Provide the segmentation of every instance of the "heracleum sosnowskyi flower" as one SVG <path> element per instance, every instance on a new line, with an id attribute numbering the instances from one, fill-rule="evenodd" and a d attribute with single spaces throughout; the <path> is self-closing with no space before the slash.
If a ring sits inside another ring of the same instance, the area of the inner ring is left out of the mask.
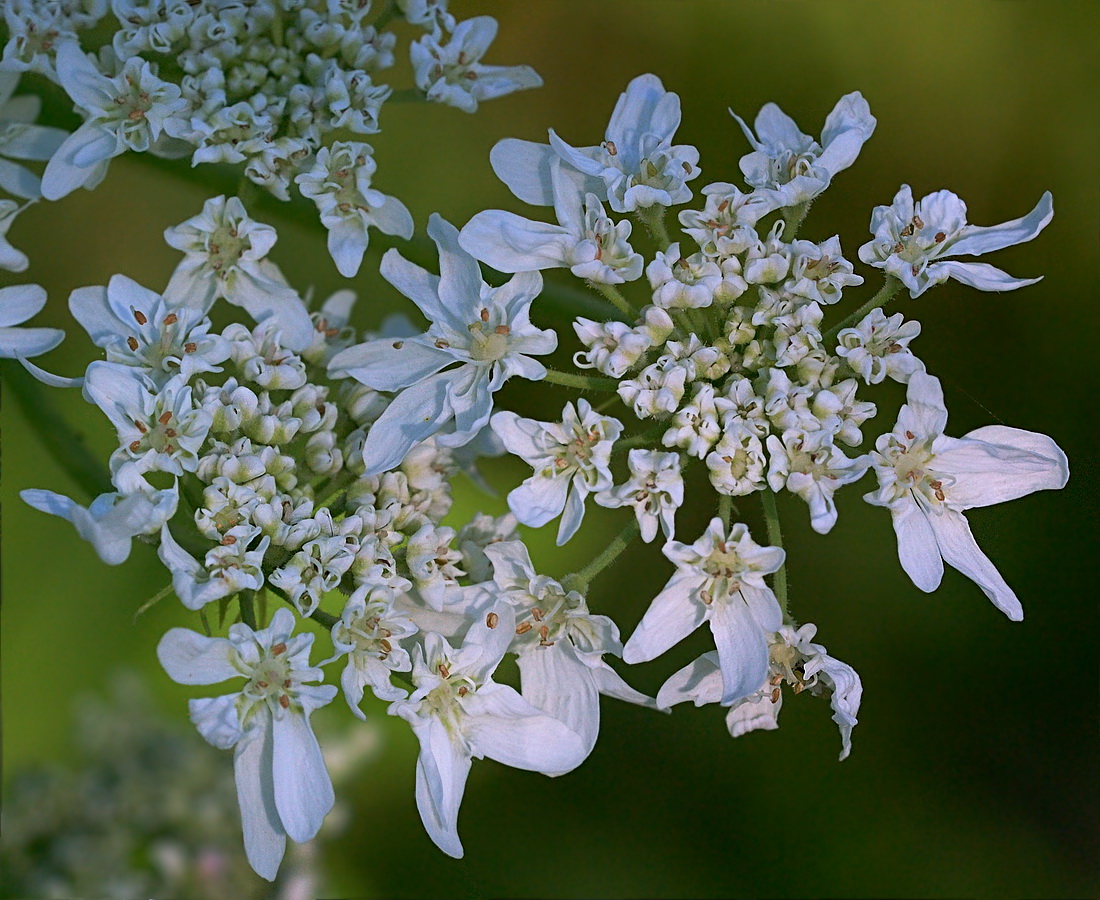
<path id="1" fill-rule="evenodd" d="M 903 566 L 922 590 L 938 585 L 944 559 L 975 579 L 1012 619 L 1020 604 L 973 541 L 962 511 L 1066 483 L 1067 463 L 1053 439 L 998 424 L 949 439 L 940 386 L 909 345 L 921 327 L 884 311 L 902 281 L 914 296 L 948 277 L 991 288 L 1022 286 L 991 267 L 941 257 L 981 254 L 1035 237 L 1050 218 L 1049 194 L 1028 217 L 986 229 L 967 225 L 961 201 L 944 191 L 878 208 L 861 260 L 886 271 L 884 287 L 848 318 L 835 311 L 865 284 L 836 235 L 813 241 L 797 234 L 811 202 L 856 160 L 876 121 L 858 91 L 840 98 L 817 142 L 771 103 L 744 130 L 753 149 L 739 164 L 748 184 L 713 180 L 690 210 L 700 154 L 676 140 L 681 100 L 653 73 L 629 81 L 602 136 L 498 141 L 489 162 L 520 201 L 554 208 L 557 224 L 495 209 L 477 213 L 461 230 L 434 213 L 426 229 L 439 250 L 438 276 L 388 249 L 379 271 L 427 317 L 425 332 L 401 319 L 361 333 L 351 289 L 314 302 L 278 269 L 275 227 L 252 220 L 241 197 L 258 190 L 286 202 L 292 189 L 315 201 L 339 273 L 354 276 L 368 264 L 368 228 L 407 238 L 415 225 L 403 201 L 374 190 L 374 151 L 361 137 L 379 132 L 384 103 L 421 96 L 462 109 L 539 82 L 527 67 L 497 69 L 480 63 L 496 27 L 489 17 L 457 22 L 443 0 L 406 0 L 395 7 L 428 34 L 410 48 L 417 88 L 398 92 L 377 79 L 395 61 L 388 9 L 318 0 L 233 6 L 182 2 L 151 18 L 124 1 L 110 7 L 119 25 L 106 52 L 86 53 L 81 34 L 108 16 L 107 6 L 8 4 L 9 39 L 0 71 L 31 69 L 59 78 L 86 121 L 46 163 L 47 196 L 98 184 L 110 159 L 127 149 L 240 168 L 242 196 L 209 198 L 198 214 L 164 233 L 183 257 L 170 277 L 148 289 L 123 276 L 72 292 L 68 308 L 103 353 L 78 380 L 49 377 L 54 385 L 80 383 L 119 437 L 97 498 L 87 507 L 47 489 L 23 491 L 28 504 L 71 522 L 107 564 L 125 561 L 135 540 L 154 545 L 184 611 L 209 632 L 171 628 L 157 650 L 169 677 L 198 686 L 243 676 L 243 691 L 191 701 L 192 721 L 215 746 L 232 747 L 247 858 L 264 878 L 276 878 L 287 839 L 312 839 L 334 800 L 309 715 L 336 697 L 320 668 L 337 665 L 350 719 L 371 719 L 370 695 L 411 726 L 420 744 L 414 795 L 427 834 L 448 855 L 462 855 L 457 816 L 474 757 L 557 776 L 581 764 L 599 738 L 601 694 L 644 707 L 719 703 L 732 736 L 777 727 L 783 688 L 829 700 L 847 757 L 863 691 L 860 676 L 813 641 L 817 629 L 795 618 L 811 585 L 788 591 L 777 493 L 800 496 L 818 533 L 838 525 L 834 494 L 874 469 L 881 488 L 867 499 L 891 509 Z M 623 646 L 607 599 L 624 593 L 600 576 L 638 536 L 676 565 Z M 706 622 L 716 647 L 667 679 L 655 702 L 629 685 L 620 667 L 661 656 Z M 0 291 L 7 356 L 44 352 L 60 338 L 48 329 L 12 329 L 43 306 L 39 287 Z M 561 336 L 576 371 L 548 369 L 562 293 L 538 273 L 553 267 L 599 291 Z M 861 392 L 889 378 L 909 384 L 896 429 L 859 453 L 879 408 Z M 556 573 L 526 532 L 560 517 L 556 538 L 590 559 L 572 573 Z M 583 520 L 588 495 L 625 526 L 603 547 Z M 457 475 L 507 495 L 510 514 L 478 512 Z M 307 617 L 323 625 L 334 652 L 310 667 L 311 635 L 292 632 Z M 575 390 L 563 406 L 533 384 L 514 396 L 497 391 L 514 375 Z M 515 657 L 521 692 L 495 680 L 509 653 Z M 531 465 L 530 478 L 490 460 L 507 452 Z M 15 269 L 27 261 L 0 241 L 0 264 Z M 21 206 L 0 205 L 0 235 Z M 483 275 L 478 259 L 513 277 Z M 35 42 L 42 27 L 60 43 Z M 735 179 L 735 159 L 717 174 Z"/>

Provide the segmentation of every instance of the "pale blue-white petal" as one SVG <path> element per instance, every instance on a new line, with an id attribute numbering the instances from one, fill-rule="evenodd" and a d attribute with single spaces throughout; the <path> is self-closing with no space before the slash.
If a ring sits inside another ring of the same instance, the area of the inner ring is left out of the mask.
<path id="1" fill-rule="evenodd" d="M 532 527 L 541 527 L 560 514 L 564 509 L 571 482 L 569 477 L 547 477 L 540 474 L 532 476 L 510 492 L 507 499 L 510 510 L 522 524 Z"/>
<path id="2" fill-rule="evenodd" d="M 549 145 L 509 138 L 498 142 L 490 151 L 490 163 L 498 178 L 523 202 L 538 206 L 551 206 L 554 199 L 550 170 L 551 161 L 557 157 Z"/>
<path id="3" fill-rule="evenodd" d="M 20 491 L 20 498 L 32 507 L 43 512 L 72 521 L 73 509 L 79 505 L 70 498 L 51 491 L 39 489 L 28 489 Z"/>
<path id="4" fill-rule="evenodd" d="M 435 347 L 427 336 L 397 339 L 382 338 L 349 347 L 337 353 L 330 362 L 328 368 L 330 377 L 349 376 L 376 390 L 399 391 L 422 381 L 456 360 L 454 356 L 446 351 Z"/>
<path id="5" fill-rule="evenodd" d="M 769 663 L 767 641 L 764 633 L 747 605 L 737 596 L 726 602 L 717 602 L 712 605 L 710 624 L 718 654 L 723 683 L 722 705 L 728 705 L 760 689 L 767 676 Z"/>
<path id="6" fill-rule="evenodd" d="M 84 384 L 84 377 L 71 378 L 55 375 L 35 365 L 25 358 L 20 358 L 20 362 L 25 370 L 29 372 L 36 380 L 51 387 L 68 388 L 81 388 Z"/>
<path id="7" fill-rule="evenodd" d="M 995 424 L 972 431 L 961 439 L 941 438 L 934 447 L 936 471 L 952 476 L 954 480 L 945 490 L 953 508 L 966 509 L 1010 501 L 1038 490 L 1056 490 L 1064 487 L 1069 477 L 1068 460 L 1059 446 L 1047 435 Z"/>
<path id="8" fill-rule="evenodd" d="M 510 273 L 566 266 L 568 252 L 576 243 L 576 239 L 563 227 L 530 220 L 503 210 L 486 210 L 474 216 L 462 229 L 459 240 L 462 247 L 475 257 L 501 272 Z"/>
<path id="9" fill-rule="evenodd" d="M 912 375 L 907 387 L 906 404 L 900 409 L 895 432 L 911 431 L 919 439 L 938 436 L 943 433 L 948 416 L 939 379 L 924 372 L 917 372 Z"/>
<path id="10" fill-rule="evenodd" d="M 1053 213 L 1051 192 L 1044 193 L 1034 209 L 1023 217 L 993 226 L 983 226 L 967 225 L 962 230 L 961 236 L 952 242 L 949 249 L 945 255 L 979 255 L 1029 241 L 1038 235 L 1052 219 Z"/>
<path id="11" fill-rule="evenodd" d="M 441 426 L 454 416 L 448 398 L 450 385 L 462 372 L 462 368 L 434 375 L 398 394 L 375 423 L 369 429 L 363 451 L 367 475 L 377 474 L 397 468 L 412 447 L 438 431 Z"/>
<path id="12" fill-rule="evenodd" d="M 228 301 L 244 308 L 256 321 L 276 328 L 280 334 L 280 345 L 295 352 L 305 350 L 313 341 L 316 331 L 305 304 L 294 289 L 269 278 L 238 270 L 226 295 Z"/>
<path id="13" fill-rule="evenodd" d="M 230 678 L 243 676 L 234 664 L 236 657 L 232 643 L 224 638 L 209 638 L 189 629 L 176 627 L 169 630 L 159 642 L 156 651 L 158 659 L 169 676 L 178 683 L 196 685 L 214 684 Z"/>
<path id="14" fill-rule="evenodd" d="M 5 327 L 18 325 L 33 317 L 45 306 L 47 299 L 47 292 L 41 286 L 33 284 L 7 286 L 0 289 L 0 327 Z"/>
<path id="15" fill-rule="evenodd" d="M 50 159 L 43 174 L 41 188 L 43 197 L 49 200 L 58 200 L 77 189 L 91 183 L 101 176 L 100 167 L 121 151 L 117 136 L 91 121 L 84 124 L 73 133 Z"/>
<path id="16" fill-rule="evenodd" d="M 210 698 L 189 699 L 189 715 L 200 734 L 208 743 L 220 749 L 228 749 L 234 746 L 241 738 L 243 734 L 237 708 L 237 701 L 242 695 L 236 693 Z"/>
<path id="17" fill-rule="evenodd" d="M 572 487 L 568 494 L 563 509 L 556 540 L 557 546 L 562 546 L 575 535 L 581 524 L 584 516 L 587 491 L 584 486 L 584 476 L 579 473 L 572 480 Z"/>
<path id="18" fill-rule="evenodd" d="M 413 236 L 415 225 L 411 214 L 405 205 L 395 197 L 386 195 L 381 206 L 372 207 L 371 212 L 373 223 L 384 234 L 397 236 L 407 240 Z"/>
<path id="19" fill-rule="evenodd" d="M 425 722 L 413 726 L 420 743 L 420 753 L 417 760 L 415 796 L 418 810 L 429 837 L 446 854 L 455 858 L 463 857 L 463 850 L 457 831 L 457 818 L 472 759 L 464 747 L 457 747 L 438 718 L 432 717 Z"/>
<path id="20" fill-rule="evenodd" d="M 658 143 L 669 144 L 679 126 L 681 119 L 680 98 L 674 93 L 666 91 L 660 79 L 655 75 L 647 73 L 632 79 L 617 101 L 606 131 L 607 140 L 614 142 L 620 153 L 625 154 L 624 170 L 630 172 L 638 167 L 643 139 L 649 135 L 657 136 Z"/>
<path id="21" fill-rule="evenodd" d="M 754 122 L 755 132 L 760 142 L 771 147 L 780 147 L 793 149 L 809 142 L 809 136 L 802 133 L 793 119 L 781 110 L 779 106 L 773 102 L 768 102 L 759 110 Z"/>
<path id="22" fill-rule="evenodd" d="M 633 633 L 624 646 L 623 660 L 632 664 L 650 660 L 662 654 L 698 628 L 705 620 L 705 605 L 691 598 L 693 594 L 701 588 L 705 580 L 703 575 L 677 572 L 669 581 L 664 588 L 654 599 Z"/>
<path id="23" fill-rule="evenodd" d="M 477 261 L 461 247 L 458 241 L 458 230 L 450 223 L 434 212 L 429 219 L 428 234 L 436 243 L 439 255 L 440 275 L 438 294 L 440 303 L 448 312 L 452 322 L 457 322 L 459 328 L 464 328 L 469 323 L 462 320 L 465 315 L 474 314 L 483 283 Z"/>
<path id="24" fill-rule="evenodd" d="M 932 263 L 925 272 L 930 278 L 942 280 L 946 277 L 952 278 L 962 283 L 983 291 L 998 292 L 1018 289 L 1041 281 L 1043 276 L 1027 279 L 1016 278 L 990 264 L 975 262 L 963 262 L 956 260 L 946 259 Z"/>
<path id="25" fill-rule="evenodd" d="M 1020 621 L 1023 617 L 1022 605 L 993 564 L 977 545 L 965 516 L 952 510 L 945 510 L 942 515 L 929 518 L 940 552 L 947 563 L 977 583 L 989 599 L 1012 621 Z"/>
<path id="26" fill-rule="evenodd" d="M 559 720 L 538 710 L 507 685 L 491 684 L 482 688 L 473 696 L 477 703 L 468 704 L 471 710 L 462 723 L 463 732 L 475 755 L 488 757 L 509 766 L 558 776 L 572 770 L 585 759 L 587 752 L 583 739 Z"/>
<path id="27" fill-rule="evenodd" d="M 692 701 L 697 707 L 721 701 L 722 694 L 722 678 L 717 652 L 710 652 L 702 655 L 669 677 L 659 690 L 656 700 L 658 709 L 666 709 L 681 702 Z"/>
<path id="28" fill-rule="evenodd" d="M 586 757 L 594 747 L 598 734 L 600 721 L 599 694 L 591 670 L 578 658 L 569 639 L 562 638 L 549 647 L 535 646 L 518 655 L 517 662 L 520 671 L 522 696 L 528 703 L 563 723 L 582 739 Z"/>
<path id="29" fill-rule="evenodd" d="M 63 330 L 52 328 L 0 327 L 0 358 L 19 359 L 41 355 L 56 347 L 63 341 L 65 334 Z"/>
<path id="30" fill-rule="evenodd" d="M 282 825 L 288 836 L 299 843 L 307 841 L 314 837 L 334 803 L 334 792 L 318 742 L 306 716 L 288 709 L 286 714 L 274 720 L 272 725 L 273 745 L 273 770 L 275 802 Z"/>
<path id="31" fill-rule="evenodd" d="M 457 328 L 465 327 L 465 323 L 458 321 L 440 302 L 439 293 L 440 277 L 407 260 L 395 249 L 390 248 L 383 256 L 379 270 L 383 277 L 403 295 L 414 302 L 429 322 L 434 323 L 438 322 L 445 323 Z"/>
<path id="32" fill-rule="evenodd" d="M 0 189 L 23 199 L 35 198 L 41 195 L 41 179 L 29 170 L 6 159 L 0 158 Z M 8 154 L 9 147 L 5 145 L 1 148 L 3 153 Z"/>
<path id="33" fill-rule="evenodd" d="M 732 737 L 736 738 L 755 730 L 776 730 L 778 726 L 778 716 L 782 703 L 781 692 L 773 703 L 770 693 L 758 698 L 747 698 L 731 705 L 726 717 L 726 725 Z"/>
<path id="34" fill-rule="evenodd" d="M 913 502 L 902 503 L 891 509 L 893 526 L 897 537 L 899 559 L 903 569 L 919 589 L 925 592 L 934 591 L 941 583 L 943 572 L 943 562 L 928 515 Z"/>
<path id="35" fill-rule="evenodd" d="M 241 814 L 245 851 L 250 865 L 261 877 L 274 882 L 285 850 L 286 835 L 276 810 L 272 774 L 272 742 L 270 716 L 265 721 L 249 729 L 242 740 L 237 743 L 234 758 L 234 773 Z"/>

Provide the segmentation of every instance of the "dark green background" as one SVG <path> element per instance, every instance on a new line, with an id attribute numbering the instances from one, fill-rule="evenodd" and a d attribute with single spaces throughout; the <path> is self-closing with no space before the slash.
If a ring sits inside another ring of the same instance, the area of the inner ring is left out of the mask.
<path id="1" fill-rule="evenodd" d="M 1052 435 L 1068 453 L 1073 474 L 1067 489 L 968 514 L 979 541 L 1023 600 L 1026 620 L 1011 624 L 966 580 L 950 570 L 939 592 L 924 596 L 901 573 L 887 514 L 860 501 L 858 488 L 841 492 L 839 525 L 825 538 L 812 533 L 801 501 L 781 497 L 795 615 L 819 625 L 819 639 L 862 674 L 865 694 L 850 760 L 837 764 L 838 739 L 826 703 L 788 697 L 779 732 L 729 739 L 720 708 L 679 708 L 671 718 L 606 700 L 601 740 L 583 768 L 557 781 L 483 762 L 474 767 L 459 823 L 467 859 L 455 863 L 434 849 L 420 826 L 413 799 L 414 740 L 404 723 L 386 718 L 381 703 L 366 708 L 386 740 L 379 758 L 354 781 L 350 826 L 329 846 L 327 896 L 838 896 L 1083 896 L 1096 890 L 1097 740 L 1095 498 L 1098 153 L 1096 36 L 1100 22 L 1095 3 L 601 2 L 453 3 L 459 17 L 492 11 L 502 26 L 489 62 L 530 62 L 547 81 L 543 89 L 488 103 L 474 116 L 423 105 L 386 106 L 376 146 L 378 187 L 406 201 L 421 231 L 433 210 L 460 224 L 481 208 L 521 206 L 490 173 L 487 151 L 502 136 L 542 139 L 550 125 L 574 145 L 598 142 L 619 91 L 637 74 L 653 70 L 681 97 L 685 119 L 677 138 L 701 149 L 703 176 L 693 184 L 740 179 L 736 161 L 748 149 L 726 107 L 749 119 L 771 99 L 815 135 L 837 97 L 862 90 L 880 124 L 858 160 L 815 205 L 801 236 L 820 240 L 838 232 L 849 259 L 866 239 L 870 210 L 907 182 L 918 196 L 946 186 L 964 197 L 976 224 L 992 224 L 1027 213 L 1045 189 L 1054 192 L 1055 219 L 1039 238 L 990 260 L 1018 276 L 1046 275 L 1040 284 L 1012 294 L 982 294 L 953 282 L 895 306 L 925 325 L 914 349 L 944 384 L 952 435 L 998 421 Z M 126 566 L 110 570 L 60 521 L 26 509 L 15 496 L 24 487 L 76 490 L 46 456 L 7 396 L 3 414 L 3 694 L 5 774 L 36 760 L 66 759 L 71 702 L 81 691 L 100 691 L 120 662 L 145 668 L 166 709 L 183 716 L 188 690 L 169 684 L 152 652 L 166 628 L 195 621 L 172 600 L 130 625 L 133 610 L 167 581 L 155 555 L 139 546 Z M 195 213 L 212 190 L 183 163 L 166 168 L 128 157 L 115 161 L 102 187 L 28 210 L 9 237 L 32 256 L 31 270 L 2 283 L 37 281 L 49 289 L 50 307 L 36 323 L 69 327 L 69 339 L 46 360 L 53 370 L 77 375 L 95 351 L 66 313 L 68 291 L 121 273 L 162 288 L 178 255 L 159 240 L 162 230 Z M 591 606 L 614 615 L 626 636 L 672 568 L 653 546 L 633 549 L 592 587 Z M 271 204 L 256 211 L 281 234 L 273 256 L 297 286 L 324 294 L 347 283 L 335 273 L 316 223 Z M 559 576 L 585 561 L 626 520 L 623 511 L 591 510 L 584 529 L 565 551 L 537 544 L 536 561 Z M 374 250 L 357 280 L 360 326 L 410 306 L 373 273 Z M 626 675 L 649 691 L 707 644 L 701 637 Z M 105 458 L 113 439 L 108 424 L 73 392 L 60 399 Z M 567 395 L 528 385 L 508 395 L 519 409 L 553 418 Z M 867 392 L 880 406 L 879 431 L 891 427 L 900 390 Z M 319 729 L 342 730 L 351 718 L 341 700 L 315 716 Z M 712 512 L 704 506 L 683 511 L 679 536 L 690 541 Z M 521 465 L 504 464 L 491 477 L 503 492 L 524 476 Z M 461 509 L 504 509 L 461 484 Z M 877 286 L 875 274 L 860 266 L 869 284 L 849 296 L 847 311 Z M 55 92 L 49 102 L 53 122 L 74 124 Z M 758 503 L 741 504 L 750 528 L 759 528 Z"/>

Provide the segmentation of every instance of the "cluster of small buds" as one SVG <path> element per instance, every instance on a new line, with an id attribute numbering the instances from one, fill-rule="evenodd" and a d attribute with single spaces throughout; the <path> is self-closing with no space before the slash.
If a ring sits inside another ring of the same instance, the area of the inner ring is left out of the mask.
<path id="1" fill-rule="evenodd" d="M 472 760 L 481 757 L 557 777 L 586 759 L 599 734 L 601 694 L 649 708 L 720 703 L 732 735 L 776 727 L 783 687 L 829 700 L 847 757 L 863 690 L 858 674 L 812 641 L 817 629 L 792 616 L 775 494 L 786 491 L 806 502 L 812 528 L 823 535 L 837 524 L 836 491 L 873 471 L 880 485 L 864 499 L 890 510 L 903 569 L 926 592 L 938 587 L 945 561 L 973 579 L 1010 619 L 1022 617 L 1021 603 L 974 541 L 964 511 L 1066 484 L 1068 463 L 1053 439 L 1000 425 L 949 438 L 941 387 L 909 347 L 921 327 L 883 309 L 903 285 L 914 297 L 949 278 L 997 291 L 1024 285 L 988 265 L 951 260 L 1032 239 L 1051 218 L 1049 194 L 1026 218 L 988 228 L 966 225 L 963 202 L 943 190 L 914 203 L 908 187 L 875 214 L 860 260 L 887 272 L 883 288 L 857 312 L 830 326 L 827 312 L 863 283 L 835 236 L 814 242 L 797 236 L 812 201 L 854 160 L 876 125 L 861 94 L 843 96 L 815 141 L 771 103 L 758 114 L 741 167 L 749 191 L 723 181 L 703 187 L 703 208 L 679 210 L 682 240 L 669 240 L 666 209 L 690 203 L 700 154 L 675 140 L 681 103 L 653 74 L 631 81 L 598 144 L 498 142 L 489 160 L 519 200 L 555 209 L 557 226 L 496 209 L 480 212 L 460 230 L 435 214 L 426 229 L 439 254 L 438 276 L 388 249 L 379 273 L 425 315 L 425 332 L 402 320 L 362 335 L 350 324 L 355 295 L 341 290 L 313 310 L 270 258 L 276 229 L 250 219 L 240 198 L 216 197 L 164 238 L 184 256 L 161 293 L 122 277 L 72 293 L 69 308 L 102 353 L 78 382 L 118 433 L 108 466 L 113 488 L 85 507 L 45 489 L 22 492 L 31 506 L 68 520 L 109 565 L 126 560 L 134 538 L 155 545 L 181 604 L 198 613 L 206 633 L 174 627 L 158 643 L 158 659 L 173 680 L 195 686 L 245 678 L 234 692 L 190 701 L 191 719 L 209 744 L 232 750 L 246 855 L 257 873 L 274 880 L 289 839 L 310 841 L 334 803 L 334 789 L 309 718 L 339 693 L 321 668 L 341 661 L 340 689 L 358 719 L 367 689 L 411 727 L 419 742 L 415 799 L 429 837 L 448 855 L 463 855 L 456 822 Z M 46 196 L 101 179 L 108 160 L 128 147 L 245 164 L 246 175 L 282 197 L 292 180 L 318 207 L 341 273 L 354 274 L 363 259 L 369 227 L 411 234 L 413 221 L 399 201 L 371 189 L 372 149 L 360 141 L 323 142 L 335 130 L 372 134 L 387 90 L 370 79 L 393 61 L 385 11 L 368 23 L 370 3 L 353 1 L 118 3 L 111 8 L 124 27 L 94 62 L 68 36 L 56 47 L 22 37 L 9 53 L 55 70 L 88 119 L 51 157 L 44 178 Z M 411 50 L 418 84 L 431 98 L 472 110 L 479 100 L 538 83 L 531 71 L 481 65 L 496 24 L 486 17 L 456 24 L 442 0 L 406 0 L 397 7 L 429 33 Z M 591 583 L 636 536 L 654 542 L 674 569 L 624 643 L 614 621 L 591 610 Z M 632 508 L 622 532 L 584 567 L 558 580 L 536 570 L 518 528 L 558 523 L 559 546 L 579 533 L 589 498 L 607 509 Z M 575 373 L 547 368 L 560 336 L 532 322 L 532 306 L 554 297 L 540 270 L 567 268 L 607 298 L 606 317 L 576 319 Z M 452 481 L 461 471 L 483 486 L 476 461 L 508 452 L 526 461 L 533 473 L 507 495 L 510 514 L 453 520 Z M 639 664 L 657 658 L 706 623 L 716 647 L 670 677 L 654 699 L 632 689 L 604 658 Z M 566 402 L 559 421 L 542 421 L 497 408 L 499 390 L 512 377 L 607 394 Z M 889 377 L 908 386 L 896 425 L 861 453 L 876 406 L 858 392 Z M 677 515 L 706 471 L 713 493 L 699 506 L 716 513 L 691 544 L 677 539 Z M 760 497 L 768 543 L 755 540 L 730 498 Z M 334 655 L 311 665 L 313 634 L 293 632 L 308 617 L 329 628 Z M 221 299 L 251 318 L 215 331 L 208 314 Z M 519 691 L 493 678 L 509 653 L 519 669 Z M 79 15 L 58 3 L 50 27 L 82 27 Z M 486 283 L 480 261 L 513 275 L 505 284 Z M 212 636 L 207 611 L 213 603 L 220 628 L 234 610 L 226 636 Z M 45 302 L 38 292 L 12 299 L 21 314 Z M 38 15 L 13 2 L 10 16 Z"/>
<path id="2" fill-rule="evenodd" d="M 171 158 L 190 156 L 192 164 L 215 163 L 240 165 L 244 177 L 285 202 L 293 185 L 317 203 L 322 221 L 330 233 L 330 252 L 341 274 L 350 277 L 359 272 L 369 227 L 408 239 L 414 231 L 411 216 L 402 202 L 370 186 L 375 170 L 370 144 L 332 138 L 379 134 L 381 109 L 395 92 L 378 78 L 393 66 L 397 34 L 387 28 L 397 14 L 391 6 L 373 10 L 371 0 L 262 0 L 228 3 L 217 0 L 56 0 L 46 3 L 14 0 L 3 9 L 10 36 L 0 59 L 0 74 L 38 71 L 65 88 L 85 124 L 31 159 L 49 159 L 42 194 L 53 201 L 80 187 L 93 188 L 104 178 L 110 159 L 130 149 Z M 405 18 L 427 32 L 409 47 L 418 97 L 474 113 L 479 102 L 542 84 L 529 66 L 493 66 L 480 63 L 498 31 L 495 19 L 485 15 L 456 23 L 444 0 L 404 3 Z M 81 50 L 81 35 L 111 18 L 115 31 L 96 55 Z M 0 207 L 0 223 L 14 211 Z"/>

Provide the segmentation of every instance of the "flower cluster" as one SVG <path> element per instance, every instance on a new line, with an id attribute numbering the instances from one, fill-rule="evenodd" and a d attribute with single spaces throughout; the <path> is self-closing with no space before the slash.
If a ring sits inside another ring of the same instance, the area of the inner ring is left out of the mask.
<path id="1" fill-rule="evenodd" d="M 394 64 L 397 35 L 389 27 L 401 16 L 393 4 L 374 11 L 370 0 L 113 0 L 81 2 L 14 0 L 3 9 L 9 35 L 0 64 L 1 72 L 37 71 L 59 84 L 69 94 L 84 122 L 74 133 L 48 145 L 41 129 L 37 148 L 28 139 L 9 153 L 19 158 L 48 159 L 41 194 L 54 201 L 80 187 L 93 188 L 104 178 L 110 160 L 129 150 L 171 158 L 190 157 L 192 165 L 217 163 L 239 165 L 245 178 L 285 202 L 293 187 L 316 204 L 330 236 L 330 252 L 341 274 L 350 277 L 359 270 L 371 226 L 387 234 L 411 238 L 414 224 L 404 204 L 371 186 L 376 167 L 367 138 L 380 132 L 381 109 L 388 100 L 425 99 L 474 113 L 479 102 L 542 84 L 529 66 L 494 66 L 481 63 L 496 34 L 497 22 L 487 15 L 459 22 L 447 11 L 447 0 L 410 0 L 401 5 L 404 19 L 425 31 L 409 48 L 416 88 L 395 93 L 380 77 Z M 81 49 L 81 32 L 104 27 L 105 18 L 113 30 L 109 43 L 93 56 Z"/>
<path id="2" fill-rule="evenodd" d="M 858 259 L 886 271 L 883 287 L 854 314 L 827 325 L 828 311 L 864 282 L 834 236 L 816 242 L 797 235 L 814 199 L 854 162 L 876 123 L 860 93 L 841 98 L 816 141 L 771 103 L 757 115 L 740 168 L 746 184 L 713 181 L 693 195 L 700 153 L 676 140 L 681 101 L 651 74 L 628 84 L 599 143 L 573 146 L 551 130 L 548 144 L 503 139 L 489 161 L 521 202 L 554 209 L 556 224 L 489 209 L 458 228 L 434 214 L 426 230 L 438 249 L 438 275 L 388 250 L 380 274 L 425 315 L 425 331 L 401 320 L 362 334 L 351 324 L 355 295 L 341 290 L 312 310 L 270 257 L 277 231 L 251 218 L 241 198 L 216 197 L 164 238 L 184 256 L 159 292 L 123 277 L 72 292 L 69 309 L 101 352 L 79 383 L 118 434 L 108 465 L 113 489 L 87 506 L 45 489 L 23 491 L 28 504 L 70 521 L 108 565 L 125 561 L 135 539 L 156 546 L 176 596 L 205 629 L 171 628 L 157 647 L 167 675 L 188 686 L 236 681 L 228 694 L 191 700 L 190 717 L 208 743 L 232 751 L 247 859 L 260 875 L 274 879 L 287 844 L 315 836 L 336 796 L 310 718 L 339 694 L 360 720 L 368 690 L 418 737 L 415 799 L 427 833 L 445 854 L 462 856 L 457 820 L 472 759 L 484 758 L 557 777 L 580 765 L 598 740 L 601 694 L 663 711 L 684 701 L 723 706 L 731 735 L 776 728 L 783 688 L 828 700 L 847 756 L 863 690 L 855 669 L 829 655 L 792 613 L 775 494 L 801 497 L 815 532 L 829 533 L 838 519 L 835 493 L 874 472 L 880 486 L 864 498 L 890 510 L 903 569 L 923 591 L 937 588 L 946 562 L 973 579 L 1011 620 L 1023 616 L 1019 601 L 971 536 L 964 511 L 1066 484 L 1067 459 L 1050 437 L 999 425 L 949 438 L 941 386 L 910 347 L 921 327 L 884 307 L 905 286 L 913 298 L 949 278 L 992 291 L 1025 285 L 986 264 L 954 261 L 1034 238 L 1052 215 L 1049 194 L 1023 219 L 988 228 L 966 225 L 962 202 L 944 190 L 913 203 L 908 187 L 872 217 L 873 238 Z M 45 187 L 95 182 L 116 151 L 191 146 L 194 160 L 235 161 L 279 196 L 293 179 L 318 204 L 341 272 L 359 268 L 369 225 L 405 234 L 413 224 L 400 202 L 370 189 L 370 147 L 321 138 L 337 129 L 372 134 L 381 97 L 367 74 L 387 66 L 389 44 L 359 3 L 233 4 L 121 3 L 111 7 L 127 24 L 95 63 L 67 39 L 55 51 L 24 39 L 11 53 L 79 85 L 87 122 L 49 159 Z M 494 28 L 478 18 L 457 25 L 441 2 L 409 0 L 400 8 L 431 33 L 412 48 L 418 86 L 431 98 L 472 110 L 478 101 L 537 81 L 527 70 L 497 70 L 479 63 Z M 624 643 L 614 620 L 594 610 L 595 578 L 639 535 L 674 566 Z M 520 529 L 557 523 L 558 545 L 579 533 L 588 502 L 623 511 L 624 530 L 582 569 L 557 579 L 537 570 Z M 508 493 L 509 514 L 459 519 L 452 507 L 452 479 L 503 452 L 522 458 L 532 473 Z M 605 315 L 575 319 L 574 372 L 548 367 L 564 338 L 535 323 L 559 293 L 540 272 L 564 268 L 603 294 Z M 630 687 L 608 659 L 637 664 L 658 658 L 706 623 L 715 647 L 669 677 L 654 699 Z M 570 399 L 558 420 L 542 421 L 500 406 L 499 390 L 512 378 L 604 394 Z M 859 392 L 890 379 L 906 385 L 907 399 L 891 432 L 865 435 L 878 407 Z M 760 498 L 767 539 L 753 536 L 733 498 Z M 311 663 L 314 634 L 295 630 L 307 618 L 329 629 L 332 655 Z M 186 73 L 179 82 L 163 81 L 142 53 L 171 57 Z M 686 543 L 680 509 L 706 509 L 710 524 Z M 220 300 L 248 316 L 215 330 L 210 313 Z M 519 671 L 515 686 L 498 670 L 510 655 Z M 479 260 L 512 277 L 486 281 Z M 665 224 L 672 206 L 681 232 L 673 241 Z"/>

